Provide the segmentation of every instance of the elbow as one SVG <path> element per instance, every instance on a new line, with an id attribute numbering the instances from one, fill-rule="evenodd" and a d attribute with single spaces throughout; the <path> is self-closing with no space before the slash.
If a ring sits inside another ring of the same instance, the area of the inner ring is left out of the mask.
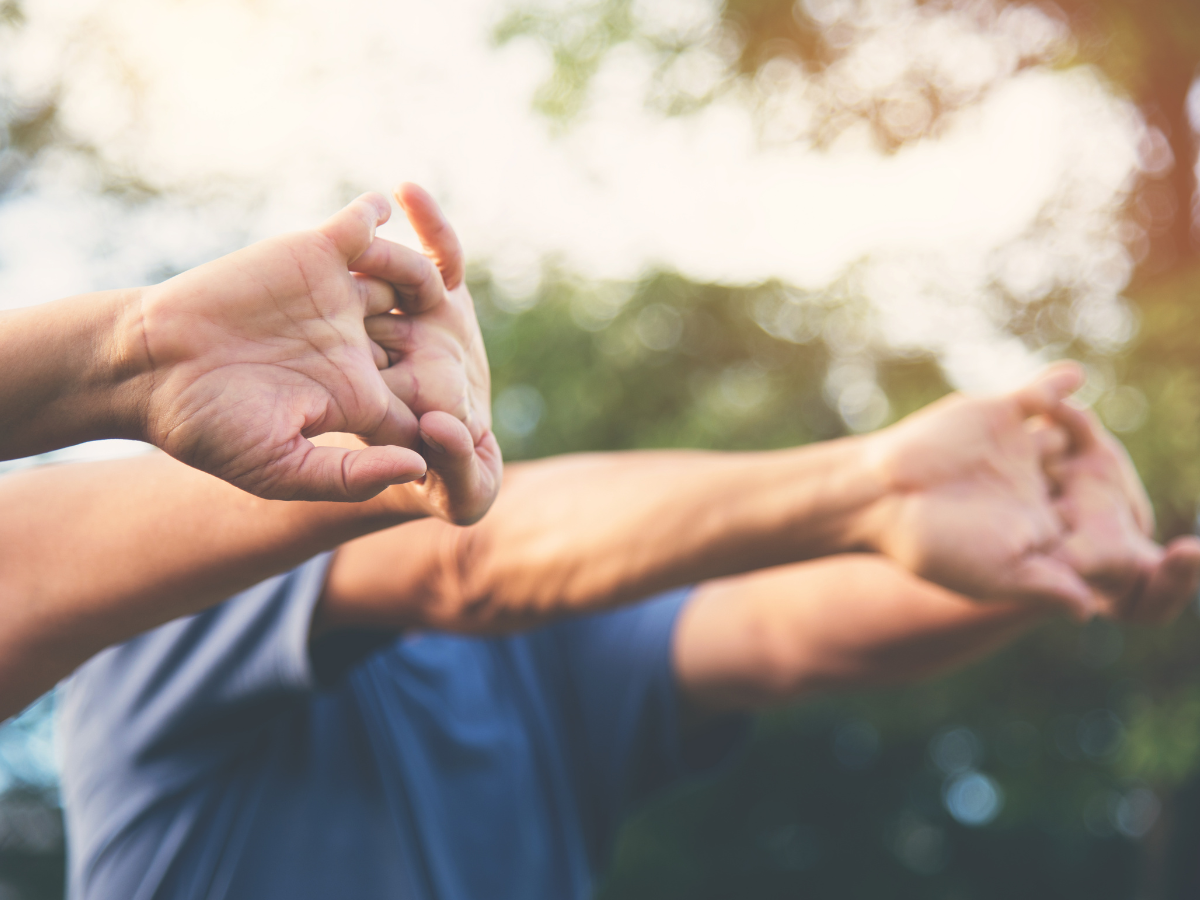
<path id="1" fill-rule="evenodd" d="M 740 691 L 749 703 L 758 707 L 777 706 L 807 699 L 825 688 L 817 660 L 807 643 L 791 629 L 779 627 L 779 623 L 774 616 L 756 617 L 747 624 L 750 652 L 743 657 L 750 663 L 745 671 Z"/>

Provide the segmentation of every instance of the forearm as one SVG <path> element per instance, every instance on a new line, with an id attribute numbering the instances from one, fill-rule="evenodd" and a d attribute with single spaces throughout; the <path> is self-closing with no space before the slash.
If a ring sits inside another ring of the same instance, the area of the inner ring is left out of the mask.
<path id="1" fill-rule="evenodd" d="M 139 395 L 148 368 L 144 357 L 129 336 L 136 334 L 137 290 L 105 292 L 71 298 L 30 308 L 0 313 L 0 373 L 4 374 L 0 394 L 0 459 L 25 456 L 88 440 L 113 437 L 141 438 Z"/>
<path id="2" fill-rule="evenodd" d="M 527 627 L 559 614 L 592 610 L 636 600 L 669 587 L 870 545 L 869 516 L 882 491 L 868 470 L 859 438 L 791 450 L 740 454 L 664 451 L 579 455 L 508 466 L 500 495 L 488 516 L 472 528 L 456 529 L 431 520 L 359 540 L 341 549 L 331 571 L 321 619 L 329 627 L 345 624 L 400 628 L 410 625 L 482 631 Z"/>
<path id="3" fill-rule="evenodd" d="M 0 716 L 14 712 L 99 650 L 181 615 L 193 613 L 345 541 L 421 514 L 395 501 L 403 487 L 361 504 L 265 501 L 158 453 L 137 458 L 103 463 L 45 467 L 0 478 L 0 648 Z"/>
<path id="4" fill-rule="evenodd" d="M 880 556 L 846 555 L 708 583 L 699 587 L 680 616 L 675 635 L 674 661 L 681 688 L 690 708 L 703 712 L 729 711 L 797 700 L 819 693 L 904 683 L 931 677 L 989 654 L 1044 618 L 1045 613 L 1023 604 L 978 604 L 915 577 Z"/>

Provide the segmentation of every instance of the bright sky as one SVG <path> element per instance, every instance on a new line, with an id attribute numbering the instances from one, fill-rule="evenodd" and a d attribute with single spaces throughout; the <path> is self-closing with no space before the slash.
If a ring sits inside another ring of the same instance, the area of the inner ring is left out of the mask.
<path id="1" fill-rule="evenodd" d="M 1135 165 L 1135 129 L 1128 113 L 1087 74 L 1030 73 L 1008 81 L 941 138 L 884 158 L 851 139 L 823 154 L 796 144 L 762 146 L 748 110 L 731 98 L 689 118 L 666 119 L 643 108 L 646 64 L 629 53 L 618 53 L 597 81 L 597 101 L 575 128 L 558 137 L 531 109 L 531 96 L 550 66 L 543 50 L 524 40 L 496 50 L 488 34 L 506 6 L 493 0 L 461 0 L 452 4 L 342 0 L 337 3 L 272 0 L 27 0 L 28 24 L 0 47 L 0 68 L 19 97 L 37 95 L 62 78 L 64 119 L 112 160 L 171 194 L 132 211 L 97 193 L 90 172 L 68 159 L 48 161 L 28 192 L 0 206 L 0 306 L 25 305 L 84 290 L 144 282 L 166 266 L 187 266 L 266 233 L 316 223 L 348 194 L 412 179 L 441 198 L 473 259 L 488 262 L 514 294 L 530 289 L 546 256 L 589 278 L 633 278 L 652 265 L 672 267 L 694 278 L 746 283 L 777 277 L 801 286 L 820 286 L 866 255 L 877 261 L 867 282 L 889 341 L 939 347 L 954 378 L 968 386 L 990 388 L 1030 369 L 1028 353 L 998 337 L 991 311 L 970 299 L 995 275 L 997 265 L 1028 289 L 1096 267 L 1087 259 L 1124 253 L 1104 234 L 1108 205 Z M 1018 241 L 1048 200 L 1067 191 L 1073 200 L 1053 245 Z M 1097 290 L 1097 308 L 1111 306 L 1129 266 L 1119 258 Z M 976 61 L 992 50 L 977 37 Z M 1108 330 L 1125 328 L 1110 310 Z"/>

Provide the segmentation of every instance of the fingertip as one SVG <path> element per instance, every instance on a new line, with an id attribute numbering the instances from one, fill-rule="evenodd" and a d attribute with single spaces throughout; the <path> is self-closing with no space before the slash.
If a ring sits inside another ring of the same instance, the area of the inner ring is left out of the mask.
<path id="1" fill-rule="evenodd" d="M 1058 361 L 1048 366 L 1042 375 L 1059 390 L 1065 391 L 1064 396 L 1073 392 L 1083 385 L 1085 378 L 1085 372 L 1081 364 L 1076 361 L 1067 359 Z"/>
<path id="2" fill-rule="evenodd" d="M 427 467 L 424 459 L 413 450 L 396 446 L 377 446 L 349 452 L 343 464 L 348 495 L 356 499 L 367 499 L 379 493 L 388 487 L 408 483 L 424 477 Z"/>
<path id="3" fill-rule="evenodd" d="M 1028 416 L 1052 411 L 1083 384 L 1083 371 L 1081 366 L 1073 361 L 1065 360 L 1051 365 L 1045 369 L 1028 385 L 1017 392 L 1016 398 Z"/>
<path id="4" fill-rule="evenodd" d="M 437 202 L 428 191 L 416 184 L 405 182 L 397 187 L 394 194 L 425 249 L 435 262 L 447 289 L 452 290 L 459 286 L 464 276 L 464 263 L 462 246 L 455 231 Z"/>
<path id="5" fill-rule="evenodd" d="M 405 208 L 425 201 L 432 202 L 432 196 L 422 187 L 412 182 L 402 182 L 393 190 L 393 195 L 399 204 Z"/>
<path id="6" fill-rule="evenodd" d="M 318 229 L 328 237 L 348 263 L 352 262 L 364 253 L 374 239 L 376 228 L 390 217 L 391 208 L 387 198 L 377 192 L 368 192 L 357 197 L 325 221 Z"/>

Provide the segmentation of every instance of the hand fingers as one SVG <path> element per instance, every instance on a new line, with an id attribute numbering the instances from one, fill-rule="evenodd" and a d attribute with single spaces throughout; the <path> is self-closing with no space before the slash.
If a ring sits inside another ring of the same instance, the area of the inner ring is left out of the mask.
<path id="1" fill-rule="evenodd" d="M 1008 396 L 1016 403 L 1024 418 L 1051 413 L 1067 397 L 1083 384 L 1083 370 L 1078 364 L 1070 361 L 1064 361 L 1050 366 L 1029 384 Z"/>
<path id="2" fill-rule="evenodd" d="M 317 230 L 330 239 L 347 263 L 352 263 L 366 251 L 374 239 L 376 227 L 389 219 L 391 210 L 390 203 L 380 193 L 372 192 L 362 195 L 325 221 Z"/>
<path id="3" fill-rule="evenodd" d="M 279 491 L 275 496 L 288 499 L 356 502 L 369 499 L 391 485 L 407 483 L 423 476 L 426 471 L 425 461 L 413 450 L 394 446 L 351 450 L 335 447 L 317 447 L 306 441 L 307 447 L 293 471 L 275 483 Z"/>
<path id="4" fill-rule="evenodd" d="M 392 445 L 415 449 L 418 445 L 418 421 L 416 416 L 407 404 L 393 394 L 388 392 L 388 408 L 383 421 L 365 426 L 361 423 L 348 422 L 346 427 L 371 446 Z"/>
<path id="5" fill-rule="evenodd" d="M 426 253 L 437 265 L 447 290 L 453 290 L 461 283 L 464 275 L 464 264 L 462 247 L 454 230 L 431 195 L 419 186 L 411 183 L 403 183 L 393 193 L 416 232 Z"/>
<path id="6" fill-rule="evenodd" d="M 466 427 L 454 416 L 441 412 L 430 412 L 420 419 L 420 433 L 429 465 L 429 477 L 426 482 L 432 494 L 435 508 L 451 511 L 448 515 L 453 524 L 464 525 L 471 524 L 481 518 L 490 506 L 499 487 L 499 472 L 489 473 L 482 471 L 475 445 Z"/>
<path id="7" fill-rule="evenodd" d="M 382 370 L 388 368 L 393 362 L 388 353 L 377 341 L 377 336 L 373 334 L 370 323 L 384 316 L 388 319 L 407 321 L 407 317 L 389 315 L 390 311 L 395 307 L 396 296 L 392 285 L 382 280 L 354 273 L 353 277 L 364 300 L 365 312 L 364 326 L 367 332 L 373 360 L 377 369 Z"/>
<path id="8" fill-rule="evenodd" d="M 1067 403 L 1056 403 L 1047 413 L 1048 417 L 1064 430 L 1069 439 L 1070 449 L 1076 453 L 1085 452 L 1095 444 L 1099 434 L 1099 424 L 1089 411 Z"/>
<path id="9" fill-rule="evenodd" d="M 396 307 L 396 292 L 392 284 L 382 279 L 361 274 L 356 272 L 352 276 L 364 301 L 364 317 L 369 317 L 389 312 Z"/>
<path id="10" fill-rule="evenodd" d="M 372 358 L 377 370 L 382 371 L 388 368 L 392 365 L 392 361 L 387 351 L 379 344 L 373 340 L 369 340 L 369 346 L 372 354 Z"/>
<path id="11" fill-rule="evenodd" d="M 1043 465 L 1063 455 L 1069 449 L 1070 439 L 1066 431 L 1051 420 L 1044 417 L 1039 417 L 1029 420 L 1027 429 L 1034 443 L 1037 454 L 1042 461 Z"/>
<path id="12" fill-rule="evenodd" d="M 413 335 L 415 318 L 405 315 L 383 314 L 367 317 L 364 321 L 364 328 L 369 338 L 387 347 L 391 351 L 401 355 L 407 355 L 418 349 L 419 337 Z"/>
<path id="13" fill-rule="evenodd" d="M 1195 598 L 1200 587 L 1200 539 L 1190 536 L 1175 539 L 1168 547 L 1159 565 L 1152 570 L 1135 610 L 1130 610 L 1127 617 L 1134 621 L 1163 624 L 1172 620 Z"/>
<path id="14" fill-rule="evenodd" d="M 1013 591 L 1016 598 L 1055 606 L 1063 609 L 1074 618 L 1084 622 L 1099 611 L 1098 603 L 1086 582 L 1066 563 L 1042 554 L 1034 554 L 1025 558 L 1018 566 L 1014 574 Z"/>
<path id="15" fill-rule="evenodd" d="M 429 310 L 445 299 L 446 291 L 439 271 L 426 256 L 410 248 L 379 238 L 374 240 L 350 266 L 352 271 L 384 280 L 394 286 L 397 307 L 408 313 L 419 313 Z"/>
<path id="16" fill-rule="evenodd" d="M 1095 413 L 1090 410 L 1075 407 L 1068 403 L 1062 403 L 1049 413 L 1050 417 L 1071 435 L 1071 455 L 1080 455 L 1091 452 L 1107 454 L 1108 460 L 1116 468 L 1112 479 L 1123 492 L 1139 528 L 1147 537 L 1154 532 L 1154 516 L 1152 506 L 1134 466 L 1122 444 L 1103 427 Z"/>

